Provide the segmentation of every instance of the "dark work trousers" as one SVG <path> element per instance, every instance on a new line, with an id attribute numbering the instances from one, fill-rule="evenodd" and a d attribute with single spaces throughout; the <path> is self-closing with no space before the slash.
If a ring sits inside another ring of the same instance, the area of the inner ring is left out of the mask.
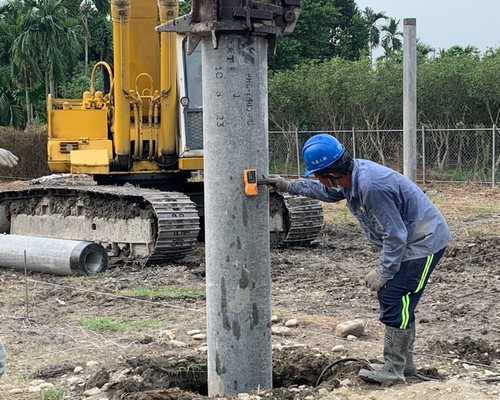
<path id="1" fill-rule="evenodd" d="M 395 275 L 393 279 L 388 281 L 378 293 L 378 297 L 380 306 L 380 321 L 385 325 L 401 329 L 405 329 L 415 320 L 414 311 L 423 293 L 429 278 L 432 272 L 438 263 L 445 250 L 445 248 L 435 253 L 423 258 L 402 262 L 399 270 Z"/>

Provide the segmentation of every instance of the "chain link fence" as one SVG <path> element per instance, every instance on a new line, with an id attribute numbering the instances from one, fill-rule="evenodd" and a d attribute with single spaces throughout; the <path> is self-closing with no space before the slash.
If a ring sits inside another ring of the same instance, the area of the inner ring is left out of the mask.
<path id="1" fill-rule="evenodd" d="M 420 128 L 417 133 L 417 180 L 424 183 L 429 181 L 444 182 L 465 182 L 488 183 L 494 186 L 500 182 L 500 132 L 496 126 L 488 128 L 440 129 Z M 269 132 L 270 173 L 293 177 L 302 176 L 305 166 L 301 158 L 300 152 L 306 140 L 318 133 L 329 133 L 336 136 L 346 149 L 346 153 L 356 158 L 370 159 L 403 173 L 403 130 L 352 130 L 322 131 Z"/>

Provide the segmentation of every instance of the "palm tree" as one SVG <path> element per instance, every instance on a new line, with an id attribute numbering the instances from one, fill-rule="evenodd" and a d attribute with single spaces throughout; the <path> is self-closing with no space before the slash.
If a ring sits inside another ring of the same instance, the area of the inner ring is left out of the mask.
<path id="1" fill-rule="evenodd" d="M 93 0 L 93 2 L 95 6 L 99 13 L 106 15 L 110 13 L 110 0 Z"/>
<path id="2" fill-rule="evenodd" d="M 88 25 L 88 18 L 89 16 L 95 8 L 93 0 L 82 0 L 79 6 L 80 16 L 84 39 L 85 42 L 84 47 L 84 63 L 85 69 L 87 69 L 89 61 L 88 53 L 89 47 L 91 44 L 91 34 Z"/>
<path id="3" fill-rule="evenodd" d="M 389 23 L 381 27 L 381 31 L 385 33 L 381 41 L 381 44 L 385 52 L 385 58 L 396 52 L 402 48 L 402 41 L 403 33 L 400 31 L 398 31 L 398 28 L 400 21 L 393 18 L 389 18 Z"/>
<path id="4" fill-rule="evenodd" d="M 475 46 L 470 45 L 463 47 L 455 45 L 447 49 L 440 49 L 440 57 L 449 57 L 468 56 L 474 58 L 480 58 L 480 50 Z"/>
<path id="5" fill-rule="evenodd" d="M 386 20 L 389 18 L 385 15 L 385 11 L 376 12 L 372 9 L 370 7 L 366 7 L 363 13 L 366 21 L 369 28 L 369 36 L 368 41 L 370 56 L 371 63 L 373 63 L 373 49 L 377 48 L 380 44 L 380 30 L 377 24 L 378 20 L 382 19 Z"/>
<path id="6" fill-rule="evenodd" d="M 419 54 L 424 57 L 428 57 L 431 53 L 434 55 L 435 55 L 435 48 L 431 47 L 431 46 L 424 43 L 417 39 L 416 47 L 416 51 L 418 55 Z"/>
<path id="7" fill-rule="evenodd" d="M 24 59 L 34 57 L 44 74 L 46 94 L 55 95 L 55 82 L 64 77 L 67 64 L 75 59 L 81 47 L 82 36 L 79 22 L 64 4 L 63 0 L 32 0 L 25 2 L 28 6 L 21 32 L 15 41 L 13 45 L 17 50 L 19 57 Z"/>
<path id="8" fill-rule="evenodd" d="M 77 12 L 80 14 L 81 25 L 85 42 L 84 47 L 84 64 L 86 69 L 88 67 L 89 59 L 89 46 L 91 46 L 91 32 L 89 28 L 89 16 L 94 13 L 102 15 L 108 15 L 110 12 L 110 0 L 80 0 Z"/>
<path id="9" fill-rule="evenodd" d="M 23 109 L 15 97 L 15 93 L 13 93 L 13 89 L 12 82 L 9 81 L 8 76 L 8 68 L 2 67 L 0 70 L 0 126 L 9 126 L 20 127 L 23 125 L 24 121 Z"/>
<path id="10" fill-rule="evenodd" d="M 19 108 L 14 109 L 17 114 L 19 109 L 26 108 L 26 115 L 21 118 L 9 111 L 10 117 L 1 120 L 18 127 L 25 119 L 28 124 L 30 124 L 33 116 L 30 100 L 30 81 L 35 77 L 41 78 L 42 76 L 38 67 L 35 61 L 37 59 L 36 54 L 29 53 L 29 49 L 25 49 L 24 53 L 20 54 L 17 48 L 13 45 L 16 39 L 20 34 L 26 12 L 26 8 L 21 0 L 15 0 L 3 4 L 0 8 L 0 13 L 2 17 L 0 20 L 0 42 L 2 45 L 0 49 L 0 61 L 1 65 L 0 69 L 5 68 L 1 71 L 2 79 L 2 114 L 6 109 L 14 110 L 12 107 L 14 100 Z M 24 99 L 18 96 L 13 97 L 14 92 L 18 94 L 21 90 L 21 87 L 24 91 Z M 8 106 L 7 98 L 11 104 Z"/>

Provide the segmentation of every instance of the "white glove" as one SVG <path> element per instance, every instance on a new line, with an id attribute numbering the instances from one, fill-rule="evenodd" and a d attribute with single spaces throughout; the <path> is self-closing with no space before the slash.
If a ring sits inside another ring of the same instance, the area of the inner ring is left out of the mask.
<path id="1" fill-rule="evenodd" d="M 0 166 L 9 167 L 14 167 L 18 165 L 18 157 L 9 151 L 5 149 L 0 149 Z"/>
<path id="2" fill-rule="evenodd" d="M 266 180 L 268 185 L 269 185 L 276 189 L 277 191 L 282 192 L 288 192 L 288 185 L 289 181 L 279 176 L 276 176 L 272 177 L 268 177 Z"/>
<path id="3" fill-rule="evenodd" d="M 370 290 L 378 292 L 387 282 L 387 280 L 383 279 L 378 273 L 375 268 L 373 270 L 368 273 L 365 278 L 365 284 Z"/>

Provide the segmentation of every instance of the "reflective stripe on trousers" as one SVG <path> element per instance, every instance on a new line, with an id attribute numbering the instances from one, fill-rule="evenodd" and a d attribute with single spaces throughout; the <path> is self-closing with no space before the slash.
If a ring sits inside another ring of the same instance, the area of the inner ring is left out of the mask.
<path id="1" fill-rule="evenodd" d="M 380 321 L 386 325 L 402 329 L 406 329 L 409 323 L 414 321 L 414 311 L 423 293 L 432 272 L 438 263 L 443 254 L 445 249 L 443 249 L 438 252 L 423 258 L 408 261 L 401 263 L 400 271 L 378 292 L 378 296 L 380 307 Z"/>

